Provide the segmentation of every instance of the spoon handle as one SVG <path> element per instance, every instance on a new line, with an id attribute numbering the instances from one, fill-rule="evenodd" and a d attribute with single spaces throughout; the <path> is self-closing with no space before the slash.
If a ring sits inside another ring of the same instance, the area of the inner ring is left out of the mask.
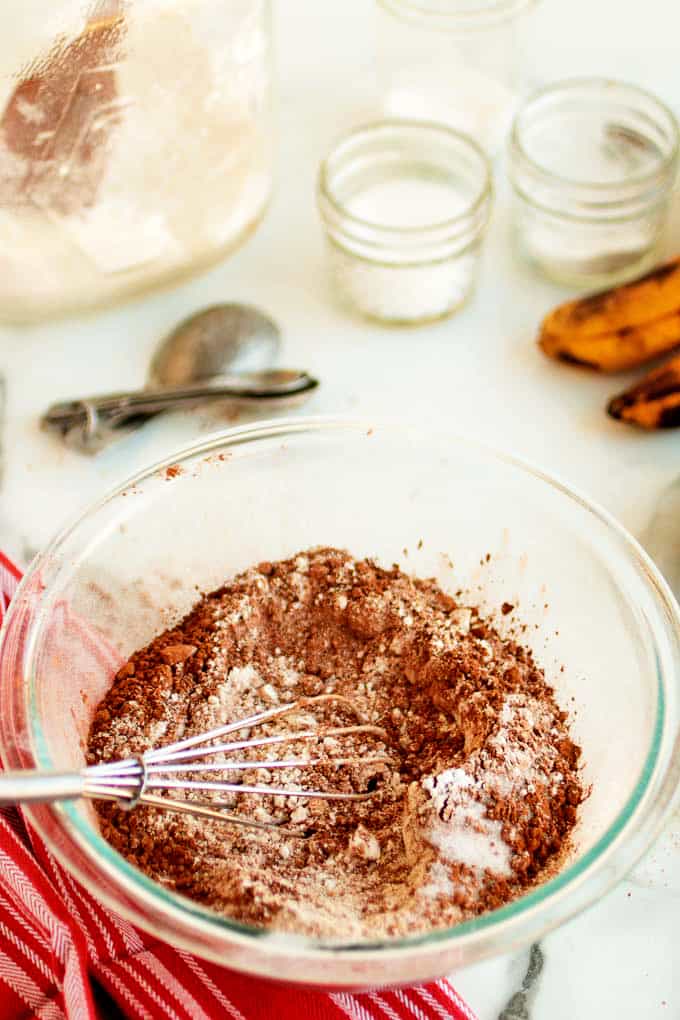
<path id="1" fill-rule="evenodd" d="M 303 371 L 278 369 L 267 371 L 223 376 L 211 383 L 200 383 L 177 386 L 154 387 L 147 390 L 113 393 L 57 403 L 50 406 L 41 419 L 42 427 L 69 438 L 71 443 L 85 450 L 101 446 L 117 429 L 138 425 L 163 411 L 185 409 L 211 401 L 279 401 L 305 394 L 316 388 L 319 382 Z"/>

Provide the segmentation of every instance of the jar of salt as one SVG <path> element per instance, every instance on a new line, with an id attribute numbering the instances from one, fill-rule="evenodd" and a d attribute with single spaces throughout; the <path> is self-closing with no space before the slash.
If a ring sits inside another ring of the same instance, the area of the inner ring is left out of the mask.
<path id="1" fill-rule="evenodd" d="M 415 324 L 444 317 L 461 306 L 473 288 L 482 240 L 492 205 L 491 170 L 485 154 L 472 139 L 444 126 L 422 122 L 393 120 L 374 123 L 355 130 L 341 140 L 321 165 L 318 184 L 319 207 L 327 238 L 331 272 L 342 298 L 367 317 L 390 323 Z"/>

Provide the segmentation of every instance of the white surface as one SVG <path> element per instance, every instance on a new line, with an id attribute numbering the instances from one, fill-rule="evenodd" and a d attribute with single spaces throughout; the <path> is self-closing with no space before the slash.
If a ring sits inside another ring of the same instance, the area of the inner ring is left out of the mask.
<path id="1" fill-rule="evenodd" d="M 370 0 L 280 0 L 278 7 L 281 147 L 277 191 L 270 213 L 252 241 L 228 263 L 181 288 L 97 317 L 26 330 L 0 330 L 0 368 L 7 382 L 4 431 L 4 482 L 0 514 L 0 543 L 22 563 L 66 520 L 129 474 L 196 435 L 202 423 L 190 417 L 161 421 L 94 459 L 83 459 L 37 431 L 36 418 L 50 400 L 141 383 L 153 344 L 178 318 L 212 301 L 235 299 L 257 302 L 281 322 L 286 338 L 283 360 L 318 373 L 324 384 L 307 411 L 418 416 L 490 439 L 546 466 L 601 502 L 637 534 L 644 529 L 662 488 L 680 472 L 680 434 L 645 435 L 611 422 L 602 411 L 607 398 L 628 380 L 596 378 L 546 362 L 533 343 L 540 316 L 567 292 L 542 282 L 516 261 L 509 242 L 505 190 L 501 178 L 478 291 L 466 308 L 449 321 L 419 329 L 394 330 L 365 324 L 339 307 L 328 287 L 314 193 L 316 167 L 335 135 L 368 113 L 372 95 Z M 528 1013 L 506 1013 L 506 1020 L 529 1016 L 534 1020 L 680 1018 L 680 817 L 676 819 L 633 876 L 600 904 L 544 940 L 545 966 L 528 997 Z M 680 9 L 673 0 L 649 0 L 643 5 L 615 0 L 545 0 L 536 17 L 534 72 L 538 81 L 573 73 L 608 73 L 652 87 L 680 111 L 677 47 Z M 456 984 L 483 1020 L 495 1019 L 521 984 L 529 956 L 526 952 L 456 975 Z M 668 251 L 680 251 L 680 207 L 669 234 Z"/>

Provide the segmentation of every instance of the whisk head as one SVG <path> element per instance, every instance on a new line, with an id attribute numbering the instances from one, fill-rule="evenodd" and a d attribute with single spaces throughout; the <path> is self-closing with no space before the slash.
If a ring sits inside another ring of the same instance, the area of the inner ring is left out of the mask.
<path id="1" fill-rule="evenodd" d="M 276 822 L 262 821 L 226 811 L 236 794 L 340 801 L 364 801 L 376 793 L 374 772 L 363 790 L 323 789 L 281 784 L 239 782 L 231 775 L 263 769 L 280 771 L 316 768 L 323 771 L 360 767 L 365 772 L 375 766 L 388 764 L 393 760 L 387 751 L 370 754 L 362 741 L 372 739 L 386 745 L 389 737 L 384 729 L 366 721 L 350 700 L 341 695 L 325 694 L 300 699 L 252 715 L 125 760 L 89 766 L 83 770 L 84 796 L 90 799 L 114 800 L 127 809 L 143 804 L 163 810 L 190 814 L 254 828 L 273 829 L 282 834 L 296 836 L 305 834 L 285 828 Z M 348 725 L 308 725 L 282 733 L 224 741 L 229 734 L 261 727 L 278 718 L 318 706 L 337 707 L 358 720 Z M 310 747 L 310 753 L 303 756 L 268 758 L 266 749 L 299 742 Z M 351 753 L 329 754 L 325 742 L 339 743 L 346 737 L 360 740 L 363 746 Z M 188 796 L 180 798 L 172 794 L 180 792 Z M 195 799 L 203 792 L 207 799 Z M 258 758 L 248 757 L 255 750 Z M 221 799 L 226 794 L 231 801 Z M 205 777 L 221 773 L 214 778 Z"/>

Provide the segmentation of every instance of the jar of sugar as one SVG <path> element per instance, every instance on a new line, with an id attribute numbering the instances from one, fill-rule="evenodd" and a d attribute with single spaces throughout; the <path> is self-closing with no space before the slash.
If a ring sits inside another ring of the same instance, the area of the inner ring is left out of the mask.
<path id="1" fill-rule="evenodd" d="M 491 169 L 486 155 L 472 139 L 443 125 L 414 121 L 397 120 L 376 122 L 359 128 L 342 138 L 321 165 L 318 183 L 318 203 L 326 235 L 332 277 L 343 300 L 367 317 L 389 323 L 416 324 L 444 317 L 460 307 L 473 289 L 481 244 L 492 206 Z"/>
<path id="2" fill-rule="evenodd" d="M 415 118 L 441 122 L 471 135 L 492 153 L 498 151 L 506 137 L 518 97 L 525 88 L 525 76 L 531 62 L 525 58 L 531 10 L 537 0 L 377 0 L 376 59 L 382 106 L 385 116 Z"/>

